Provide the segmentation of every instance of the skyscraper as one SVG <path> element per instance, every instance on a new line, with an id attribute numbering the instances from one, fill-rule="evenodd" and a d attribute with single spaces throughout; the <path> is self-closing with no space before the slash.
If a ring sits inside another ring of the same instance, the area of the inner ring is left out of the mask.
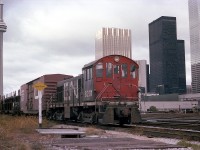
<path id="1" fill-rule="evenodd" d="M 190 39 L 191 57 L 191 66 L 192 84 L 192 92 L 195 93 L 200 93 L 200 1 L 198 0 L 190 0 L 188 1 L 189 9 L 189 16 L 190 34 Z"/>
<path id="2" fill-rule="evenodd" d="M 186 89 L 185 66 L 185 53 L 184 42 L 183 40 L 179 40 L 177 41 L 176 18 L 174 17 L 169 17 L 163 16 L 149 24 L 149 37 L 150 59 L 150 90 L 151 92 L 166 93 L 185 93 Z"/>
<path id="3" fill-rule="evenodd" d="M 110 28 L 109 28 L 103 28 L 97 32 L 95 40 L 95 59 L 98 59 L 105 56 L 110 55 L 116 54 L 125 56 L 129 58 L 133 57 L 131 56 L 131 30 L 129 29 Z"/>
<path id="4" fill-rule="evenodd" d="M 3 97 L 3 32 L 6 32 L 7 27 L 5 23 L 4 24 L 3 15 L 3 4 L 2 0 L 0 0 L 0 99 L 2 95 Z"/>

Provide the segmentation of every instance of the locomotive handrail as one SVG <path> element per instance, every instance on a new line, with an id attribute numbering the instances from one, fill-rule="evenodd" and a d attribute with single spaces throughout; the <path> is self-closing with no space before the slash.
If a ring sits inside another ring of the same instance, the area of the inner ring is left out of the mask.
<path id="1" fill-rule="evenodd" d="M 100 99 L 100 97 L 111 84 L 112 86 L 112 83 L 108 83 L 97 96 L 95 99 L 95 102 L 99 97 Z"/>
<path id="2" fill-rule="evenodd" d="M 112 102 L 121 102 L 122 99 L 124 103 L 125 102 L 130 100 L 134 100 L 133 101 L 138 99 L 138 97 L 130 97 L 122 98 L 121 96 L 120 100 L 116 100 L 116 98 L 114 97 L 102 97 L 101 100 L 101 102 L 111 102 L 112 99 Z M 108 101 L 108 99 L 109 99 L 109 100 Z"/>
<path id="3" fill-rule="evenodd" d="M 101 100 L 102 102 L 106 102 L 102 99 L 109 99 L 112 100 L 110 99 L 116 100 L 116 97 L 102 97 Z M 126 100 L 127 99 L 127 101 L 131 99 L 134 100 L 139 99 L 136 97 L 126 97 L 126 98 L 122 98 L 120 99 Z"/>
<path id="4" fill-rule="evenodd" d="M 116 90 L 117 94 L 119 94 L 120 97 L 121 95 L 114 85 L 111 83 L 113 88 Z"/>
<path id="5" fill-rule="evenodd" d="M 95 99 L 95 103 L 96 101 L 96 100 L 100 98 L 100 97 L 111 84 L 112 86 L 115 90 L 119 96 L 120 98 L 121 96 L 121 95 L 114 85 L 112 84 L 114 83 L 109 83 L 106 85 L 105 86 L 102 90 L 97 96 Z M 124 84 L 122 85 L 132 86 L 137 88 L 139 87 L 133 84 Z M 134 100 L 134 97 L 129 97 L 131 98 L 127 98 L 129 99 L 133 98 Z M 116 100 L 116 97 L 112 97 L 115 98 Z M 138 88 L 138 90 L 139 90 L 139 89 Z M 102 98 L 101 97 L 101 99 L 102 99 Z"/>

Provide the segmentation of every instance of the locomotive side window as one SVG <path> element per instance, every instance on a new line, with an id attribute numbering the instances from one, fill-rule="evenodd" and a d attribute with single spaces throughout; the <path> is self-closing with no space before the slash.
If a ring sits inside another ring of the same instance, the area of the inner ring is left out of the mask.
<path id="1" fill-rule="evenodd" d="M 96 65 L 96 77 L 103 77 L 103 64 L 104 63 L 100 62 Z"/>
<path id="2" fill-rule="evenodd" d="M 92 73 L 92 68 L 90 68 L 90 78 L 91 80 L 93 76 Z"/>
<path id="3" fill-rule="evenodd" d="M 136 77 L 136 66 L 133 64 L 132 63 L 130 70 L 130 74 L 133 79 L 137 78 Z"/>
<path id="4" fill-rule="evenodd" d="M 83 72 L 85 80 L 86 81 L 92 79 L 92 68 L 88 68 L 90 69 L 85 69 Z"/>
<path id="5" fill-rule="evenodd" d="M 112 77 L 112 63 L 106 63 L 106 77 Z"/>
<path id="6" fill-rule="evenodd" d="M 122 64 L 121 68 L 122 74 L 122 78 L 126 78 L 127 76 L 127 72 L 128 68 L 127 70 L 127 64 Z"/>
<path id="7" fill-rule="evenodd" d="M 85 81 L 87 80 L 87 73 L 86 69 L 82 71 L 84 72 L 83 73 Z"/>
<path id="8" fill-rule="evenodd" d="M 119 74 L 119 67 L 121 66 L 117 65 L 114 65 L 114 74 Z"/>
<path id="9" fill-rule="evenodd" d="M 90 80 L 90 71 L 91 70 L 87 69 L 87 80 Z"/>

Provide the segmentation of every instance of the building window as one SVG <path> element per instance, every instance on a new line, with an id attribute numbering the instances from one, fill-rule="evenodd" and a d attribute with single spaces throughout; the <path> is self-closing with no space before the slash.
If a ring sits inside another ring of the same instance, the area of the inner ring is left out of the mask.
<path id="1" fill-rule="evenodd" d="M 136 67 L 133 63 L 130 68 L 130 73 L 131 77 L 135 79 L 136 77 Z"/>
<path id="2" fill-rule="evenodd" d="M 121 69 L 122 73 L 122 78 L 126 78 L 127 76 L 127 64 L 122 64 L 121 68 L 122 67 Z"/>
<path id="3" fill-rule="evenodd" d="M 104 63 L 100 62 L 96 65 L 96 77 L 103 77 L 103 64 Z"/>
<path id="4" fill-rule="evenodd" d="M 112 63 L 106 63 L 106 77 L 112 77 Z"/>

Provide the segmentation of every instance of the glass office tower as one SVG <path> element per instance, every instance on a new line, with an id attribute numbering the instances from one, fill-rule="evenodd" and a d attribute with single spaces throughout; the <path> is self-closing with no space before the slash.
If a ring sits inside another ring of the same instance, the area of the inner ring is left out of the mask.
<path id="1" fill-rule="evenodd" d="M 190 0 L 188 1 L 189 11 L 189 16 L 190 34 L 190 39 L 191 57 L 191 66 L 192 84 L 192 92 L 195 93 L 200 93 L 200 0 Z"/>
<path id="2" fill-rule="evenodd" d="M 175 93 L 185 93 L 186 89 L 185 66 L 185 54 L 184 41 L 182 40 L 177 40 L 176 18 L 174 17 L 169 17 L 163 16 L 149 24 L 149 37 L 150 59 L 150 91 L 162 94 Z"/>
<path id="3" fill-rule="evenodd" d="M 110 28 L 109 28 L 103 28 L 97 32 L 95 40 L 95 59 L 98 59 L 108 55 L 113 55 L 115 54 L 125 56 L 129 58 L 132 58 L 131 49 L 131 30 L 129 29 Z"/>

